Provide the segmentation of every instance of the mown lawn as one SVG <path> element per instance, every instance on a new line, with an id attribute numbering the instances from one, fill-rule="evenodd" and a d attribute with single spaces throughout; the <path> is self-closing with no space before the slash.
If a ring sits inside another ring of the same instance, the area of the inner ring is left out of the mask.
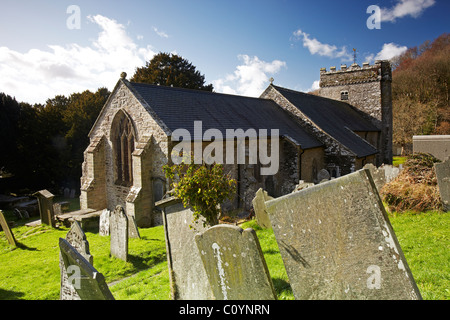
<path id="1" fill-rule="evenodd" d="M 58 239 L 66 235 L 68 228 L 53 229 L 43 226 L 32 228 L 24 226 L 13 227 L 14 234 L 20 245 L 16 249 L 8 246 L 5 235 L 0 231 L 0 300 L 24 299 L 29 300 L 50 300 L 59 299 L 60 276 L 59 271 L 59 254 Z M 139 230 L 142 239 L 130 239 L 129 246 L 130 262 L 124 262 L 109 255 L 109 237 L 101 237 L 98 233 L 86 232 L 94 262 L 94 267 L 104 275 L 116 300 L 161 300 L 170 299 L 170 285 L 166 257 L 163 226 Z M 390 215 L 390 219 L 416 281 L 424 299 L 433 300 L 450 299 L 450 252 L 449 247 L 450 213 L 427 212 L 422 214 L 406 213 Z M 259 228 L 254 220 L 241 224 L 242 228 L 253 227 L 256 231 L 279 299 L 290 300 L 293 296 L 273 232 L 269 230 Z"/>

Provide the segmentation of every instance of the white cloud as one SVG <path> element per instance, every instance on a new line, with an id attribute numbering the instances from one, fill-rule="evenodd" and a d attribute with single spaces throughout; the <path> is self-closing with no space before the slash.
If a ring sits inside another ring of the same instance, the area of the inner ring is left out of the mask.
<path id="1" fill-rule="evenodd" d="M 308 90 L 305 91 L 307 92 L 311 92 L 319 89 L 320 87 L 320 80 L 315 80 L 311 86 Z"/>
<path id="2" fill-rule="evenodd" d="M 75 92 L 83 91 L 87 89 L 95 91 L 100 87 L 107 87 L 111 89 L 119 77 L 121 72 L 125 71 L 130 77 L 134 72 L 136 67 L 142 66 L 156 54 L 150 46 L 140 47 L 127 35 L 125 26 L 116 21 L 100 15 L 87 17 L 89 21 L 98 25 L 101 29 L 96 39 L 92 41 L 91 45 L 83 47 L 77 44 L 72 44 L 64 46 L 58 45 L 48 45 L 48 50 L 32 49 L 25 53 L 21 53 L 5 47 L 0 47 L 0 87 L 3 92 L 16 97 L 17 100 L 32 103 L 44 103 L 46 99 L 51 98 L 58 94 L 68 95 Z"/>
<path id="3" fill-rule="evenodd" d="M 397 0 L 397 4 L 390 9 L 384 8 L 381 9 L 381 21 L 385 21 L 394 22 L 397 18 L 401 18 L 406 16 L 410 16 L 416 18 L 426 9 L 434 5 L 436 0 Z"/>
<path id="4" fill-rule="evenodd" d="M 302 40 L 303 46 L 307 48 L 311 54 L 315 55 L 317 54 L 321 56 L 325 56 L 331 58 L 341 58 L 342 61 L 352 61 L 352 54 L 348 52 L 345 46 L 344 46 L 339 49 L 335 45 L 325 44 L 321 42 L 314 38 L 310 38 L 310 35 L 306 33 L 299 29 L 293 32 L 294 38 L 296 40 Z"/>
<path id="5" fill-rule="evenodd" d="M 212 81 L 214 87 L 217 92 L 255 97 L 259 97 L 269 83 L 269 77 L 279 72 L 281 68 L 286 67 L 286 63 L 279 60 L 274 60 L 271 62 L 267 62 L 260 60 L 257 56 L 251 57 L 247 55 L 239 55 L 238 58 L 244 63 L 237 66 L 233 74 L 228 74 L 225 78 Z"/>
<path id="6" fill-rule="evenodd" d="M 371 62 L 375 60 L 389 60 L 397 56 L 402 54 L 407 50 L 407 46 L 400 46 L 394 43 L 385 43 L 382 48 L 382 50 L 375 55 L 373 54 L 366 56 L 365 60 Z"/>
<path id="7" fill-rule="evenodd" d="M 152 27 L 154 32 L 159 36 L 162 38 L 168 38 L 169 36 L 168 34 L 163 31 L 161 31 L 157 28 L 156 27 Z"/>

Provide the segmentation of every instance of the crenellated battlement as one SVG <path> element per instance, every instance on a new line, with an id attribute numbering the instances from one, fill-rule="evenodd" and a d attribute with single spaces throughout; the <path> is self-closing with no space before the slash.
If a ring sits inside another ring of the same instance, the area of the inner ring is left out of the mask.
<path id="1" fill-rule="evenodd" d="M 354 63 L 348 68 L 346 64 L 342 64 L 338 70 L 335 66 L 330 67 L 329 71 L 325 68 L 320 68 L 320 87 L 338 86 L 343 85 L 373 82 L 384 80 L 391 80 L 389 61 L 377 60 L 372 66 L 367 62 L 363 63 L 362 67 L 355 63 Z"/>

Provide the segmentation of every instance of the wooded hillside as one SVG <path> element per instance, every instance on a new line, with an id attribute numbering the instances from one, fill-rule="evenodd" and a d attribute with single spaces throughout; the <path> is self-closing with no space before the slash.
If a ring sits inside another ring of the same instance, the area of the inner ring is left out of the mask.
<path id="1" fill-rule="evenodd" d="M 412 135 L 450 134 L 449 86 L 450 82 L 450 34 L 445 33 L 433 41 L 427 41 L 417 47 L 410 48 L 403 54 L 392 60 L 393 76 L 392 84 L 393 106 L 393 137 L 394 143 L 407 147 L 412 144 Z"/>

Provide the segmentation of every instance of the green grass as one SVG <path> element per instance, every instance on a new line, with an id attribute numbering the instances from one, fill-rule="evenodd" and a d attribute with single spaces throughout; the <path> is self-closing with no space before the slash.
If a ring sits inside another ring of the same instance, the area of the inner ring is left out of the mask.
<path id="1" fill-rule="evenodd" d="M 52 229 L 46 226 L 31 228 L 21 225 L 13 228 L 14 235 L 20 244 L 16 249 L 9 246 L 3 233 L 0 231 L 0 300 L 11 299 L 44 300 L 59 299 L 60 276 L 59 271 L 59 254 L 58 239 L 66 235 L 68 228 Z M 96 233 L 86 232 L 94 262 L 94 267 L 105 276 L 116 299 L 121 300 L 155 300 L 170 299 L 170 287 L 166 256 L 163 226 L 139 230 L 142 239 L 129 239 L 129 261 L 127 262 L 109 256 L 109 237 L 102 237 Z M 424 299 L 433 300 L 450 300 L 450 252 L 449 247 L 450 213 L 427 212 L 419 214 L 410 213 L 390 214 L 390 219 L 416 281 Z M 252 227 L 256 230 L 279 300 L 290 300 L 294 298 L 272 229 L 261 229 L 254 220 L 241 224 L 242 228 Z M 7 220 L 13 220 L 12 214 L 7 212 Z"/>
<path id="2" fill-rule="evenodd" d="M 393 159 L 393 165 L 397 167 L 401 164 L 404 164 L 407 158 L 407 157 L 398 156 L 394 156 Z"/>
<path id="3" fill-rule="evenodd" d="M 424 213 L 419 213 L 409 212 L 390 215 L 390 220 L 403 251 L 414 278 L 424 299 L 429 300 L 450 300 L 450 212 L 444 213 L 436 211 L 429 211 Z"/>

